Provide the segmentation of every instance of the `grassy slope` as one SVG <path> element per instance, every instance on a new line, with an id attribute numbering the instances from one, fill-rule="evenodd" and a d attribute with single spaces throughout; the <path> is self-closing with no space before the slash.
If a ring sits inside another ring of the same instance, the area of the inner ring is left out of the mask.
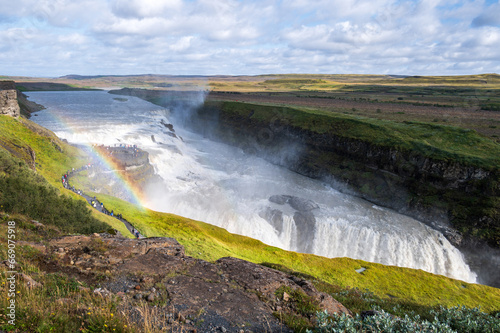
<path id="1" fill-rule="evenodd" d="M 0 128 L 1 132 L 0 141 L 0 146 L 2 146 L 18 157 L 26 161 L 32 159 L 26 151 L 28 146 L 36 152 L 36 156 L 37 172 L 46 178 L 53 185 L 60 185 L 60 177 L 71 167 L 82 163 L 80 152 L 75 148 L 66 144 L 56 137 L 53 133 L 42 127 L 28 120 L 21 118 L 16 119 L 2 115 L 0 118 Z"/>
<path id="2" fill-rule="evenodd" d="M 471 307 L 479 306 L 485 311 L 499 310 L 500 290 L 485 286 L 466 283 L 418 270 L 389 266 L 345 258 L 337 258 L 331 259 L 314 255 L 285 251 L 250 238 L 233 234 L 219 227 L 170 214 L 161 213 L 137 207 L 114 197 L 98 195 L 106 206 L 120 212 L 144 234 L 148 236 L 162 236 L 176 238 L 186 249 L 186 253 L 194 257 L 210 261 L 227 256 L 235 257 L 258 263 L 269 263 L 281 265 L 293 270 L 313 276 L 319 280 L 344 287 L 367 289 L 382 297 L 388 297 L 388 294 L 423 305 L 439 305 L 452 306 L 461 304 Z M 368 268 L 362 275 L 354 271 L 362 267 Z"/>
<path id="3" fill-rule="evenodd" d="M 2 147 L 18 158 L 27 161 L 31 159 L 25 148 L 29 146 L 36 152 L 36 164 L 37 172 L 45 178 L 49 183 L 57 188 L 63 193 L 76 200 L 86 201 L 85 199 L 71 191 L 64 189 L 61 184 L 60 179 L 65 172 L 73 167 L 77 168 L 85 163 L 84 154 L 76 148 L 63 142 L 55 136 L 52 132 L 28 120 L 21 118 L 15 119 L 11 117 L 0 116 L 0 149 Z M 109 225 L 120 232 L 127 237 L 133 237 L 122 223 L 115 219 L 91 209 L 93 217 Z"/>

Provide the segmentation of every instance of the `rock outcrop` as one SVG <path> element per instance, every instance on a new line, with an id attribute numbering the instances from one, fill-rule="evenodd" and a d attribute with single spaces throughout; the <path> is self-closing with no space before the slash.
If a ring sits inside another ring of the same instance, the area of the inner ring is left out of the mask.
<path id="1" fill-rule="evenodd" d="M 20 108 L 17 100 L 18 96 L 14 81 L 0 81 L 0 115 L 8 115 L 14 117 L 18 117 L 20 114 Z"/>
<path id="2" fill-rule="evenodd" d="M 154 168 L 149 161 L 149 153 L 137 147 L 129 145 L 122 145 L 117 147 L 111 146 L 94 146 L 94 148 L 101 156 L 105 156 L 114 170 L 120 173 L 123 177 L 143 191 L 147 187 L 153 184 L 160 184 L 162 180 L 155 172 Z M 92 184 L 97 192 L 116 196 L 127 201 L 134 201 L 129 192 L 123 188 L 122 184 L 118 182 L 114 182 L 113 174 L 109 173 L 107 166 L 101 165 L 94 169 L 96 172 L 89 173 Z"/>
<path id="3" fill-rule="evenodd" d="M 349 315 L 352 313 L 329 295 L 318 291 L 311 282 L 270 268 L 234 258 L 224 258 L 212 263 L 186 256 L 183 247 L 173 238 L 149 238 L 138 240 L 103 234 L 95 234 L 91 236 L 68 236 L 55 239 L 42 247 L 44 258 L 43 268 L 50 272 L 63 272 L 90 284 L 99 281 L 100 287 L 93 292 L 102 297 L 119 296 L 125 299 L 132 305 L 142 301 L 155 305 L 156 317 L 160 326 L 165 328 L 177 321 L 181 321 L 187 331 L 191 328 L 207 332 L 222 326 L 228 332 L 238 332 L 242 329 L 253 332 L 291 332 L 287 327 L 282 325 L 277 318 L 279 313 L 285 311 L 293 312 L 293 297 L 288 294 L 280 296 L 278 291 L 283 290 L 308 296 L 310 302 L 319 309 L 326 310 L 330 313 L 344 313 Z M 122 311 L 131 311 L 129 307 Z"/>

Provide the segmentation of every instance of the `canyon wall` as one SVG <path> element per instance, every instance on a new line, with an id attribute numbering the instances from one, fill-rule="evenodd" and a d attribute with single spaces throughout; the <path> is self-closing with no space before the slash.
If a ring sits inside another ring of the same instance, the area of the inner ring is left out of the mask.
<path id="1" fill-rule="evenodd" d="M 304 126 L 291 123 L 283 114 L 287 108 L 269 106 L 225 103 L 206 103 L 198 109 L 193 126 L 207 135 L 240 147 L 249 153 L 253 153 L 301 174 L 326 181 L 341 190 L 413 217 L 440 231 L 456 246 L 467 246 L 485 242 L 496 248 L 500 248 L 500 172 L 498 167 L 489 168 L 461 162 L 457 159 L 439 159 L 418 151 L 395 146 L 378 144 L 365 139 L 336 135 L 334 131 L 315 131 L 314 126 Z M 311 116 L 308 120 L 309 125 L 322 122 L 325 118 Z M 343 126 L 332 121 L 331 127 Z"/>
<path id="2" fill-rule="evenodd" d="M 396 143 L 381 143 L 376 137 L 389 129 L 382 127 L 372 130 L 373 137 L 360 138 L 348 131 L 340 130 L 343 126 L 352 125 L 335 119 L 280 106 L 229 102 L 207 101 L 193 111 L 193 104 L 189 100 L 197 100 L 199 92 L 154 91 L 142 89 L 121 89 L 110 93 L 135 96 L 170 109 L 173 115 L 195 130 L 209 137 L 241 148 L 247 152 L 258 155 L 272 162 L 309 177 L 324 180 L 343 192 L 361 197 L 372 202 L 415 218 L 442 232 L 452 243 L 464 249 L 476 249 L 490 246 L 500 253 L 500 170 L 498 165 L 484 167 L 474 161 L 455 154 L 449 154 L 443 159 L 438 150 L 425 144 L 417 144 L 410 148 L 400 146 Z M 364 123 L 364 130 L 370 133 L 370 124 Z M 354 124 L 353 131 L 359 130 Z"/>
<path id="3" fill-rule="evenodd" d="M 20 109 L 17 98 L 18 96 L 14 81 L 0 81 L 0 115 L 8 115 L 14 117 L 18 117 L 20 114 Z"/>

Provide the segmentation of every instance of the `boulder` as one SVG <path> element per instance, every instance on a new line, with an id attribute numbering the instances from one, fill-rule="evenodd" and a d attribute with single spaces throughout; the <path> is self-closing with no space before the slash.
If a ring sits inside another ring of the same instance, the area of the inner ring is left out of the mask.
<path id="1" fill-rule="evenodd" d="M 259 216 L 266 220 L 268 222 L 280 233 L 283 231 L 283 225 L 284 223 L 283 218 L 283 214 L 280 210 L 269 208 L 271 207 L 266 207 L 264 210 L 259 213 Z"/>
<path id="2" fill-rule="evenodd" d="M 286 195 L 272 195 L 268 200 L 273 203 L 280 204 L 278 205 L 283 205 L 287 203 L 294 209 L 298 211 L 304 212 L 320 208 L 314 201 L 294 196 Z"/>
<path id="3" fill-rule="evenodd" d="M 282 205 L 288 202 L 288 200 L 292 197 L 288 195 L 273 195 L 268 199 L 269 201 L 277 204 Z"/>
<path id="4" fill-rule="evenodd" d="M 23 273 L 20 274 L 20 275 L 23 280 L 26 284 L 29 289 L 41 287 L 42 285 L 29 276 Z"/>
<path id="5" fill-rule="evenodd" d="M 297 197 L 293 196 L 287 201 L 290 206 L 298 211 L 303 212 L 312 211 L 310 210 L 318 209 L 319 207 L 314 201 Z"/>

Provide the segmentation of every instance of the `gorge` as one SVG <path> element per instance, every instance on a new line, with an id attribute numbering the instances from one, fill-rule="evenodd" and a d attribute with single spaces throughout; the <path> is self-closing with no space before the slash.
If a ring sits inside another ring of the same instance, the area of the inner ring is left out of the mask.
<path id="1" fill-rule="evenodd" d="M 379 205 L 390 208 L 423 222 L 442 233 L 448 240 L 466 254 L 468 262 L 479 274 L 483 283 L 499 286 L 500 282 L 496 273 L 500 265 L 499 236 L 499 171 L 496 162 L 483 162 L 470 158 L 460 156 L 460 152 L 441 144 L 440 148 L 424 142 L 430 138 L 450 137 L 448 144 L 479 145 L 482 139 L 473 131 L 422 123 L 403 122 L 401 127 L 391 128 L 387 123 L 377 124 L 330 115 L 307 114 L 292 108 L 273 105 L 217 101 L 221 94 L 207 95 L 207 101 L 196 108 L 189 100 L 200 100 L 200 92 L 173 92 L 126 88 L 112 93 L 136 96 L 170 108 L 179 121 L 187 123 L 199 133 L 241 148 L 246 152 L 262 157 L 275 164 L 284 166 L 300 174 L 325 181 L 342 192 L 356 195 Z M 280 214 L 271 210 L 263 214 L 272 219 Z M 405 141 L 400 139 L 407 132 L 415 137 Z M 179 105 L 192 112 L 179 111 Z M 322 127 L 317 124 L 328 124 Z"/>
<path id="2" fill-rule="evenodd" d="M 303 252 L 311 252 L 327 256 L 346 256 L 393 265 L 419 268 L 469 281 L 475 281 L 475 276 L 466 265 L 460 252 L 439 233 L 412 219 L 339 192 L 326 183 L 315 181 L 271 164 L 260 158 L 243 150 L 212 141 L 183 128 L 183 120 L 175 115 L 175 110 L 166 110 L 131 97 L 127 102 L 117 101 L 104 92 L 83 92 L 55 93 L 30 93 L 31 98 L 47 107 L 46 111 L 39 113 L 36 121 L 52 130 L 60 137 L 74 143 L 95 142 L 110 144 L 125 142 L 139 145 L 147 151 L 156 171 L 164 180 L 164 184 L 150 192 L 146 205 L 156 210 L 172 212 L 184 216 L 205 221 L 225 228 L 229 231 L 247 235 L 261 240 L 268 244 Z M 162 123 L 174 123 L 176 138 Z M 281 206 L 273 196 L 281 196 L 284 201 Z"/>

